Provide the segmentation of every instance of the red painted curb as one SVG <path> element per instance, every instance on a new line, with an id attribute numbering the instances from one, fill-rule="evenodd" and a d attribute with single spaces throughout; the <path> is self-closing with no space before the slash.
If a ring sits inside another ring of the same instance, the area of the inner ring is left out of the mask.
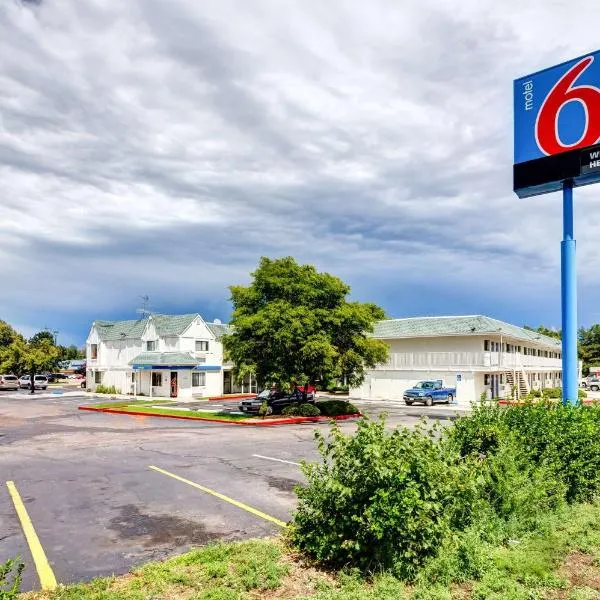
<path id="1" fill-rule="evenodd" d="M 291 417 L 283 419 L 277 419 L 253 422 L 237 421 L 233 421 L 222 419 L 207 418 L 194 416 L 157 414 L 120 410 L 116 408 L 95 408 L 87 406 L 79 406 L 78 410 L 85 410 L 93 412 L 101 412 L 115 414 L 121 414 L 135 416 L 170 418 L 188 420 L 194 420 L 244 426 L 269 426 L 289 424 L 298 424 L 308 422 L 316 422 L 332 420 L 345 420 L 362 416 L 360 413 L 348 415 L 307 417 Z"/>
<path id="2" fill-rule="evenodd" d="M 255 394 L 238 394 L 236 395 L 229 395 L 209 397 L 208 398 L 209 401 L 217 401 L 234 400 L 246 398 L 254 397 L 257 395 Z"/>

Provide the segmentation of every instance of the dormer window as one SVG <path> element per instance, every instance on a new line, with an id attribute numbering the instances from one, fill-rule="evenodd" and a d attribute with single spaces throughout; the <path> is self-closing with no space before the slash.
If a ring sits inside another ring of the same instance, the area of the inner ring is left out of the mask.
<path id="1" fill-rule="evenodd" d="M 151 352 L 152 351 L 156 351 L 157 343 L 156 341 L 147 341 L 146 344 L 146 350 Z"/>

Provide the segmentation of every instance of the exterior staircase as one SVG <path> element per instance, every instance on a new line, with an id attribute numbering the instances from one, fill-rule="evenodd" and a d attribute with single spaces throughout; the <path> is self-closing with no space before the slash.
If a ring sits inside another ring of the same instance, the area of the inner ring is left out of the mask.
<path id="1" fill-rule="evenodd" d="M 515 400 L 517 400 L 524 396 L 528 394 L 530 390 L 528 379 L 523 371 L 519 369 L 514 371 L 506 371 L 505 376 L 507 384 L 511 386 L 516 386 Z"/>

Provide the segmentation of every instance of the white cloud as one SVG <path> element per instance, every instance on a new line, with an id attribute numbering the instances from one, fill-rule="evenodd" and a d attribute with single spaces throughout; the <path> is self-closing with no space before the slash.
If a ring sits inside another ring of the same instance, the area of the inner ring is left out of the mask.
<path id="1" fill-rule="evenodd" d="M 129 311 L 138 295 L 149 291 L 157 305 L 225 311 L 228 284 L 245 279 L 260 255 L 293 255 L 348 278 L 359 297 L 383 302 L 389 312 L 462 312 L 471 306 L 515 320 L 556 320 L 561 198 L 555 195 L 519 201 L 511 191 L 511 79 L 595 48 L 600 8 L 583 2 L 410 1 L 273 1 L 103 0 L 75 3 L 64 0 L 43 0 L 38 7 L 7 1 L 0 11 L 0 257 L 7 282 L 0 297 L 0 314 L 8 320 L 36 324 L 40 313 L 76 333 L 86 320 Z M 580 264 L 594 264 L 599 259 L 592 213 L 596 191 L 592 188 L 577 190 Z M 595 319 L 589 301 L 594 283 L 582 279 L 584 318 Z M 432 301 L 432 280 L 438 284 Z"/>

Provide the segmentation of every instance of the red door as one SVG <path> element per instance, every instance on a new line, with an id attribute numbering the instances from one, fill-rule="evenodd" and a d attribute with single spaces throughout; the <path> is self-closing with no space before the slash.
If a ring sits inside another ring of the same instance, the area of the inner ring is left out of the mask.
<path id="1" fill-rule="evenodd" d="M 175 370 L 175 372 L 171 372 L 170 387 L 170 397 L 175 399 L 178 395 L 178 374 Z"/>

